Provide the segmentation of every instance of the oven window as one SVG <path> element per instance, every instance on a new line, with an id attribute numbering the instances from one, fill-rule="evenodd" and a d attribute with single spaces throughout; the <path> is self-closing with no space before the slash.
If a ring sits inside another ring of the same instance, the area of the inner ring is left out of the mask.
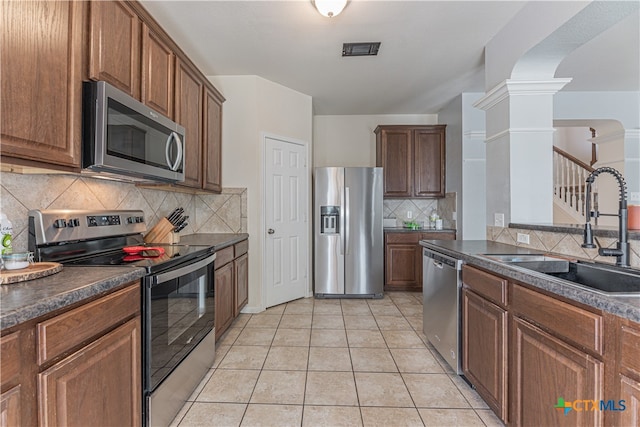
<path id="1" fill-rule="evenodd" d="M 196 281 L 192 282 L 185 286 L 177 289 L 168 296 L 168 302 L 167 306 L 168 316 L 168 344 L 171 345 L 182 336 L 189 333 L 191 327 L 196 326 L 198 322 L 206 313 L 206 276 L 200 276 Z"/>
<path id="2" fill-rule="evenodd" d="M 146 341 L 147 354 L 145 358 L 148 368 L 148 385 L 152 391 L 189 353 L 214 327 L 214 310 L 213 263 L 193 272 L 154 286 L 145 290 L 151 294 L 146 297 L 147 304 L 145 318 L 148 324 L 146 330 L 148 343 Z"/>

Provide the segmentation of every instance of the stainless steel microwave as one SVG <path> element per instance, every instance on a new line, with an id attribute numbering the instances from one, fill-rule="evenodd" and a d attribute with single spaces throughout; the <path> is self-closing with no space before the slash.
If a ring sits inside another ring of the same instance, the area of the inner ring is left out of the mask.
<path id="1" fill-rule="evenodd" d="M 106 82 L 84 82 L 83 90 L 83 171 L 110 175 L 125 176 L 132 180 L 173 182 L 184 181 L 185 129 L 179 125 Z"/>

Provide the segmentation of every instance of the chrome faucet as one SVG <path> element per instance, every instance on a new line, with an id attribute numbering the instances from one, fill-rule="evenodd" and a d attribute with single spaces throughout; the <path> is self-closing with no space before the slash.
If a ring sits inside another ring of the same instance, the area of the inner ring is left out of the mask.
<path id="1" fill-rule="evenodd" d="M 598 254 L 602 256 L 616 256 L 616 266 L 630 267 L 630 248 L 628 240 L 627 197 L 627 190 L 625 181 L 621 173 L 615 169 L 610 167 L 602 167 L 594 170 L 586 179 L 587 186 L 586 193 L 585 210 L 587 214 L 584 232 L 584 242 L 581 247 L 588 248 L 596 248 L 593 242 L 594 238 L 590 222 L 590 217 L 597 218 L 600 216 L 617 216 L 619 219 L 619 233 L 618 242 L 616 248 L 602 248 L 596 237 L 595 239 L 599 246 Z M 604 172 L 612 174 L 617 180 L 620 190 L 619 210 L 617 214 L 605 214 L 601 213 L 597 210 L 591 211 L 590 203 L 591 197 L 591 187 L 597 176 Z"/>

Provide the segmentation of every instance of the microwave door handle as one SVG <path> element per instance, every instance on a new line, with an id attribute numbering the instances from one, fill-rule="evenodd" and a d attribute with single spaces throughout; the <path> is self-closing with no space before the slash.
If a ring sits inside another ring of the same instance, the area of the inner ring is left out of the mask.
<path id="1" fill-rule="evenodd" d="M 179 136 L 176 132 L 172 132 L 167 139 L 166 143 L 165 152 L 166 160 L 167 164 L 172 171 L 176 171 L 182 159 L 183 153 L 182 142 Z M 170 146 L 172 141 L 175 141 L 176 144 L 177 154 L 175 162 L 172 164 L 170 157 Z"/>

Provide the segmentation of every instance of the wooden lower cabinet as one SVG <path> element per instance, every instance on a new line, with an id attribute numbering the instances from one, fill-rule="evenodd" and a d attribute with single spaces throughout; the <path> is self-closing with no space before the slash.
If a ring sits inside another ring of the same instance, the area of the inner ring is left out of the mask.
<path id="1" fill-rule="evenodd" d="M 7 427 L 39 425 L 46 426 L 73 426 L 106 425 L 113 426 L 140 426 L 142 402 L 141 315 L 140 282 L 133 282 L 123 288 L 77 307 L 50 314 L 3 331 L 0 340 L 1 365 L 0 426 Z"/>
<path id="2" fill-rule="evenodd" d="M 141 357 L 140 317 L 137 317 L 50 367 L 38 376 L 39 419 L 42 426 L 72 426 L 93 425 L 97 422 L 102 425 L 139 425 L 141 420 Z"/>
<path id="3" fill-rule="evenodd" d="M 216 269 L 214 274 L 215 280 L 215 318 L 216 340 L 222 335 L 230 325 L 234 318 L 234 294 L 233 290 L 234 280 L 234 268 L 233 263 L 229 263 Z"/>
<path id="4" fill-rule="evenodd" d="M 507 362 L 508 358 L 507 347 L 507 311 L 467 289 L 463 289 L 462 296 L 463 341 L 462 346 L 462 368 L 465 376 L 474 386 L 479 394 L 491 408 L 501 419 L 506 420 L 508 411 L 507 400 Z"/>
<path id="5" fill-rule="evenodd" d="M 555 407 L 562 398 L 566 402 L 573 402 L 577 400 L 603 400 L 604 363 L 592 356 L 571 346 L 520 318 L 514 317 L 511 324 L 511 357 L 510 378 L 511 424 L 518 426 L 574 426 L 601 425 L 603 413 L 598 410 L 572 410 L 565 415 L 564 410 Z"/>
<path id="6" fill-rule="evenodd" d="M 215 318 L 216 340 L 220 338 L 239 314 L 242 308 L 247 304 L 248 298 L 248 239 L 218 251 L 217 252 L 214 276 L 215 276 Z"/>
<path id="7" fill-rule="evenodd" d="M 248 254 L 245 253 L 234 261 L 236 284 L 237 284 L 235 296 L 234 312 L 234 316 L 237 316 L 242 308 L 247 304 L 248 300 Z"/>
<path id="8" fill-rule="evenodd" d="M 455 240 L 455 232 L 385 232 L 385 280 L 384 291 L 422 291 L 422 248 L 419 244 L 420 240 Z"/>
<path id="9" fill-rule="evenodd" d="M 616 415 L 619 417 L 615 425 L 624 426 L 640 426 L 640 381 L 623 375 L 619 375 L 619 385 L 620 387 L 618 397 L 620 401 L 624 401 L 625 406 L 624 411 L 617 412 Z M 617 408 L 621 409 L 619 402 L 617 402 Z"/>
<path id="10" fill-rule="evenodd" d="M 22 425 L 21 420 L 21 386 L 18 385 L 0 395 L 0 427 L 7 427 L 18 426 Z"/>
<path id="11" fill-rule="evenodd" d="M 615 380 L 613 387 L 613 392 L 607 393 L 606 399 L 612 399 L 617 403 L 616 407 L 621 410 L 620 401 L 624 401 L 624 411 L 606 411 L 605 425 L 626 426 L 640 426 L 640 324 L 629 321 L 625 319 L 616 318 L 615 369 L 608 370 L 608 376 L 614 376 Z"/>

